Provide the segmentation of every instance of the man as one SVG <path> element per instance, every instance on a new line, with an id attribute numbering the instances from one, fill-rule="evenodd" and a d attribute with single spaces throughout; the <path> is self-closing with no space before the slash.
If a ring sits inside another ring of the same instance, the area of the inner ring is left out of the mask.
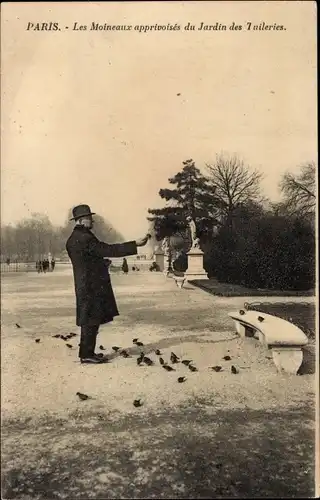
<path id="1" fill-rule="evenodd" d="M 121 257 L 137 254 L 137 247 L 146 245 L 150 235 L 135 241 L 117 244 L 108 244 L 98 240 L 91 231 L 94 222 L 92 213 L 88 205 L 79 205 L 73 208 L 73 216 L 71 220 L 75 220 L 75 227 L 66 244 L 67 252 L 72 262 L 76 297 L 76 324 L 81 327 L 81 334 L 79 354 L 80 361 L 84 363 L 97 364 L 105 361 L 95 353 L 96 339 L 100 325 L 110 322 L 115 316 L 119 315 L 108 270 L 110 262 L 104 258 Z"/>

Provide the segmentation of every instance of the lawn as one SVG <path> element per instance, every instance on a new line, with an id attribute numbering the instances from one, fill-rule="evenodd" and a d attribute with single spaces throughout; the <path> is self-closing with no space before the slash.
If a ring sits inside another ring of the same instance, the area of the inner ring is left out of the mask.
<path id="1" fill-rule="evenodd" d="M 213 279 L 209 279 L 207 280 L 193 280 L 192 283 L 204 291 L 213 295 L 228 297 L 302 297 L 313 297 L 315 294 L 315 290 L 300 291 L 288 290 L 282 290 L 262 289 L 258 288 L 256 289 L 248 288 L 244 286 L 230 283 L 221 283 Z"/>

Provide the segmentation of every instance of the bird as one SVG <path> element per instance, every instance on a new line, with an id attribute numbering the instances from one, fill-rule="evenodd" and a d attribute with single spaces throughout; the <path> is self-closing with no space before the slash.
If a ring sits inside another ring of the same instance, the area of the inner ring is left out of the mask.
<path id="1" fill-rule="evenodd" d="M 177 96 L 180 96 L 181 94 L 182 93 L 177 93 Z"/>
<path id="2" fill-rule="evenodd" d="M 74 347 L 70 344 L 68 343 L 67 343 L 66 346 L 71 349 Z"/>
<path id="3" fill-rule="evenodd" d="M 159 361 L 161 365 L 165 365 L 165 362 L 163 358 L 161 357 L 160 356 Z"/>
<path id="4" fill-rule="evenodd" d="M 68 339 L 64 336 L 62 335 L 61 335 L 60 334 L 60 338 L 65 341 Z"/>
<path id="5" fill-rule="evenodd" d="M 37 343 L 41 342 L 40 341 L 39 337 L 38 339 L 35 339 L 36 344 Z"/>
<path id="6" fill-rule="evenodd" d="M 235 374 L 239 373 L 239 371 L 233 364 L 231 367 L 231 371 L 234 375 Z"/>
<path id="7" fill-rule="evenodd" d="M 164 365 L 166 364 L 162 365 L 165 370 L 168 371 L 174 371 L 176 370 L 172 367 L 168 365 Z"/>
<path id="8" fill-rule="evenodd" d="M 229 355 L 227 355 L 222 358 L 227 361 L 232 359 L 231 358 Z"/>
<path id="9" fill-rule="evenodd" d="M 140 347 L 144 346 L 145 345 L 141 342 L 137 341 L 136 344 L 136 345 Z"/>
<path id="10" fill-rule="evenodd" d="M 171 352 L 170 359 L 173 364 L 178 363 L 179 359 L 179 357 L 173 352 Z"/>
<path id="11" fill-rule="evenodd" d="M 71 332 L 68 334 L 74 337 L 77 336 L 77 333 Z"/>
<path id="12" fill-rule="evenodd" d="M 124 358 L 128 358 L 130 357 L 129 353 L 125 350 L 122 350 L 120 353 L 120 355 L 124 357 Z"/>
<path id="13" fill-rule="evenodd" d="M 139 357 L 137 359 L 137 364 L 140 365 L 141 365 L 142 361 L 143 362 L 144 355 L 142 352 Z"/>
<path id="14" fill-rule="evenodd" d="M 194 366 L 190 364 L 189 363 L 188 367 L 190 371 L 195 372 L 199 370 Z"/>
<path id="15" fill-rule="evenodd" d="M 222 368 L 221 366 L 215 366 L 211 367 L 211 369 L 217 372 L 219 372 L 223 369 Z"/>
<path id="16" fill-rule="evenodd" d="M 120 348 L 121 347 L 113 346 L 112 345 L 112 350 L 116 352 L 118 352 Z"/>
<path id="17" fill-rule="evenodd" d="M 133 343 L 137 343 L 138 342 L 138 338 L 134 338 L 132 341 Z"/>
<path id="18" fill-rule="evenodd" d="M 108 359 L 102 354 L 104 353 L 97 353 L 96 356 L 100 358 L 104 358 L 106 360 Z"/>
<path id="19" fill-rule="evenodd" d="M 141 399 L 136 399 L 133 401 L 133 405 L 136 407 L 141 407 L 142 405 Z"/>
<path id="20" fill-rule="evenodd" d="M 102 345 L 100 345 L 99 348 L 101 350 L 105 350 L 105 347 Z"/>
<path id="21" fill-rule="evenodd" d="M 149 357 L 145 356 L 143 358 L 143 362 L 147 364 L 148 366 L 152 366 L 154 363 Z"/>
<path id="22" fill-rule="evenodd" d="M 184 376 L 180 376 L 182 377 L 178 377 L 178 383 L 183 383 L 186 379 L 186 377 Z"/>
<path id="23" fill-rule="evenodd" d="M 245 311 L 243 310 L 241 310 L 239 311 L 240 315 L 244 315 L 245 313 Z"/>
<path id="24" fill-rule="evenodd" d="M 90 396 L 87 395 L 80 392 L 77 392 L 76 395 L 78 396 L 80 400 L 84 401 L 91 398 L 90 397 Z"/>
<path id="25" fill-rule="evenodd" d="M 51 336 L 54 338 L 60 338 L 60 334 L 56 334 L 56 335 Z"/>
<path id="26" fill-rule="evenodd" d="M 265 318 L 264 318 L 260 316 L 258 316 L 258 320 L 259 322 L 263 322 Z"/>
<path id="27" fill-rule="evenodd" d="M 182 360 L 182 364 L 186 365 L 184 366 L 189 366 L 190 364 L 191 362 L 192 364 L 192 360 Z"/>
<path id="28" fill-rule="evenodd" d="M 21 326 L 17 323 L 15 324 L 17 328 L 21 328 Z"/>
<path id="29" fill-rule="evenodd" d="M 160 350 L 158 349 L 156 349 L 155 352 L 156 355 L 160 356 L 161 354 Z"/>

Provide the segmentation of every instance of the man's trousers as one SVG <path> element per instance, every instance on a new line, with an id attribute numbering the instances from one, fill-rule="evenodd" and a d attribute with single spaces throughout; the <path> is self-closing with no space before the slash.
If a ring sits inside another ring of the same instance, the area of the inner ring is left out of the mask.
<path id="1" fill-rule="evenodd" d="M 94 355 L 96 344 L 96 340 L 100 325 L 93 326 L 81 326 L 81 335 L 80 342 L 79 357 L 83 359 L 84 358 L 92 357 Z"/>

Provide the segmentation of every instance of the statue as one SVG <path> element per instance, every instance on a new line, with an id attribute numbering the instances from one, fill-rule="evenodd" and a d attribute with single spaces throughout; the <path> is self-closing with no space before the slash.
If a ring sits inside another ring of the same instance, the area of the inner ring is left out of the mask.
<path id="1" fill-rule="evenodd" d="M 165 254 L 168 255 L 170 248 L 169 241 L 168 237 L 165 237 L 163 240 L 161 247 Z"/>
<path id="2" fill-rule="evenodd" d="M 188 215 L 187 220 L 189 224 L 190 232 L 191 234 L 192 248 L 200 248 L 200 241 L 196 234 L 196 225 L 194 221 L 190 215 L 189 217 Z"/>

